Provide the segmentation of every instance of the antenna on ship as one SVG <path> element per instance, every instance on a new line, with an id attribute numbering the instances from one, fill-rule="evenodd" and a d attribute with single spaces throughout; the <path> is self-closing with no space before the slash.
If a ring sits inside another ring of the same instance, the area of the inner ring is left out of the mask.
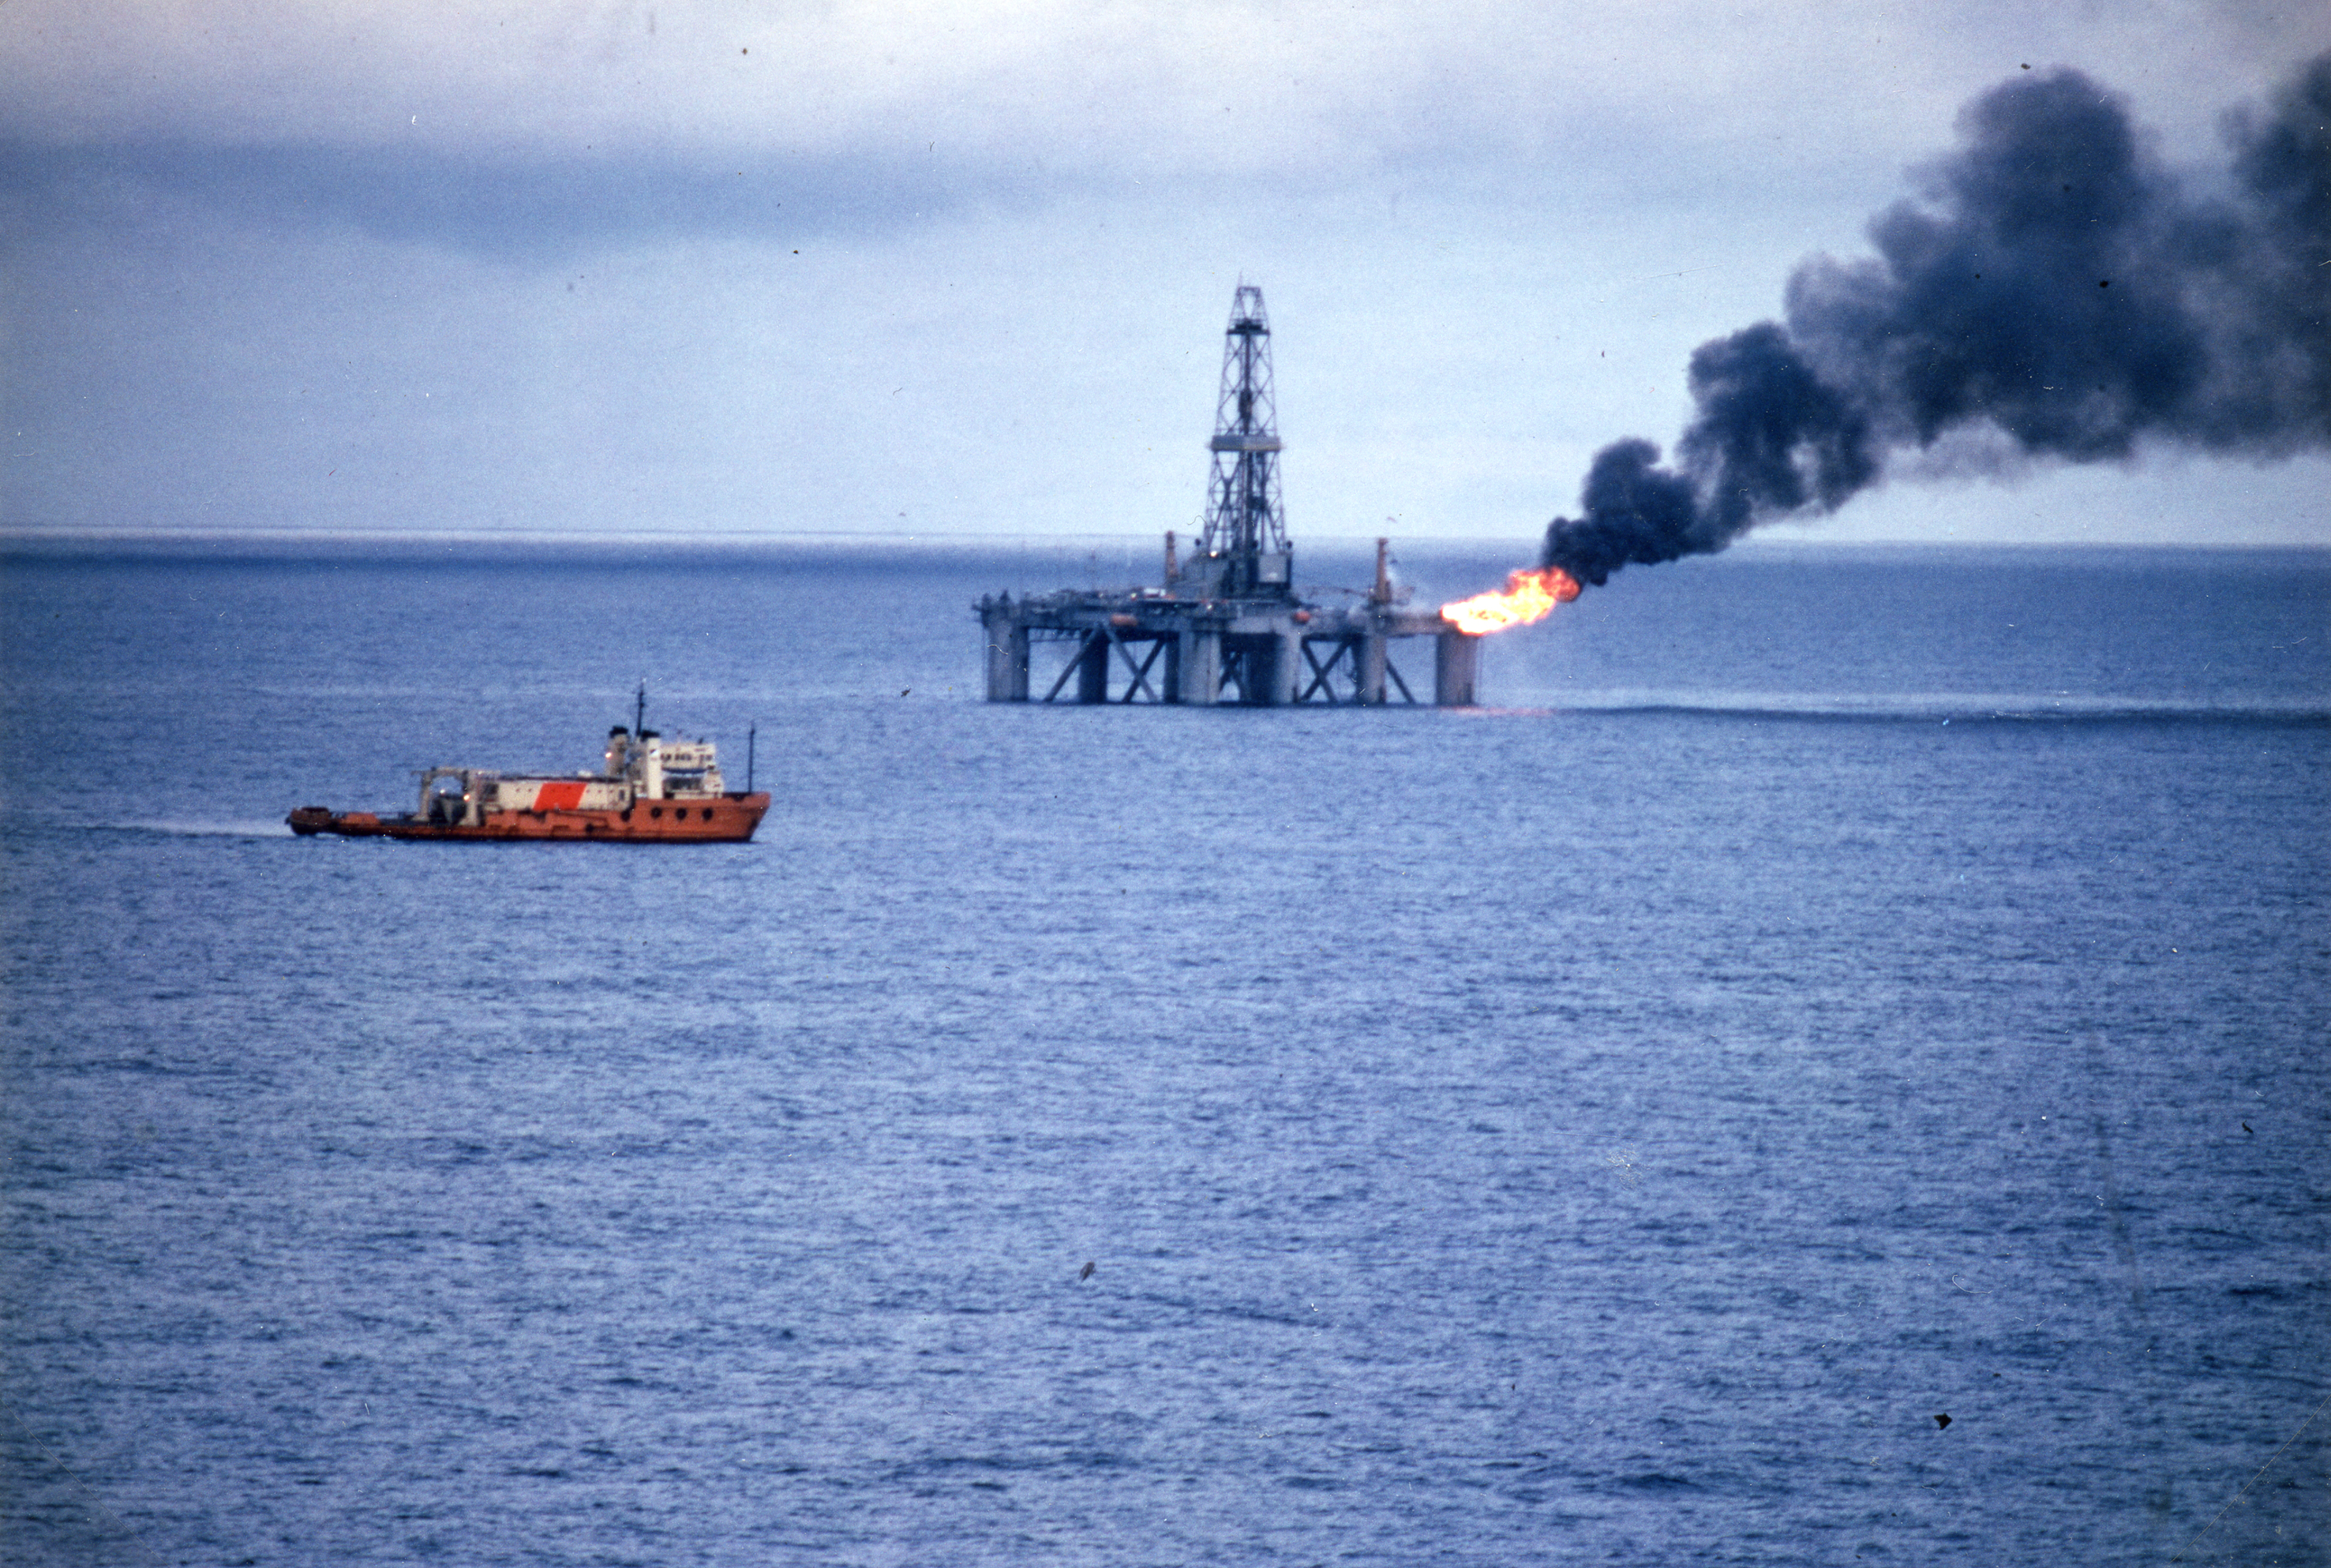
<path id="1" fill-rule="evenodd" d="M 752 793 L 754 788 L 755 747 L 756 737 L 756 723 L 748 727 L 748 760 L 747 794 Z"/>
<path id="2" fill-rule="evenodd" d="M 635 705 L 635 720 L 633 727 L 634 736 L 643 732 L 645 683 L 642 678 L 638 686 Z"/>

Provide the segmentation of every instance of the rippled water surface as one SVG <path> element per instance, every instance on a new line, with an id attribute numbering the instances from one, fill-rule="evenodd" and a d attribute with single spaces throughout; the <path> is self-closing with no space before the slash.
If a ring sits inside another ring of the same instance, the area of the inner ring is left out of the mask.
<path id="1" fill-rule="evenodd" d="M 678 555 L 434 549 L 18 555 L 5 565 L 5 1559 L 31 1563 L 2021 1563 L 2320 1562 L 2331 1515 L 2331 561 L 2321 555 L 1763 551 L 1638 573 L 1485 650 L 1482 709 L 1269 712 L 985 705 L 971 598 L 1145 571 L 1119 547 Z M 687 849 L 298 841 L 280 822 L 297 803 L 395 809 L 428 764 L 582 768 L 645 677 L 653 723 L 712 738 L 776 801 L 754 844 Z M 1512 560 L 1451 548 L 1406 564 L 1425 602 L 1486 585 Z M 1366 560 L 1318 550 L 1303 575 L 1364 584 Z"/>

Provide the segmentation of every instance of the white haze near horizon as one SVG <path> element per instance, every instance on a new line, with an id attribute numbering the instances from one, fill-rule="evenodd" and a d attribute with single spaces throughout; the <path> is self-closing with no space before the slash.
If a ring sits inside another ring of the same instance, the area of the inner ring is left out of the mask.
<path id="1" fill-rule="evenodd" d="M 1223 323 L 1239 280 L 1262 284 L 1273 320 L 1289 527 L 1303 537 L 1500 537 L 1526 555 L 1603 443 L 1627 434 L 1670 442 L 1688 413 L 1682 367 L 1697 344 L 1776 313 L 1788 271 L 1809 253 L 1860 254 L 1869 217 L 1910 192 L 1904 172 L 1950 147 L 1958 107 L 2026 66 L 2073 65 L 2125 96 L 2172 166 L 2205 170 L 2220 160 L 2217 121 L 2331 43 L 2319 11 L 2193 4 L 1741 6 L 1192 5 L 467 5 L 15 2 L 0 8 L 1 531 L 189 530 L 1111 536 L 1192 528 L 1202 508 Z M 1779 538 L 2331 545 L 2331 461 L 2231 461 L 2156 449 L 2125 465 L 1894 480 Z"/>

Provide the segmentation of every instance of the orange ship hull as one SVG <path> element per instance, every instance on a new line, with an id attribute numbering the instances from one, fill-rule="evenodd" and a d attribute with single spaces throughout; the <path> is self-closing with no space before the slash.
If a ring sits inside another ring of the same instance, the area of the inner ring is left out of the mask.
<path id="1" fill-rule="evenodd" d="M 335 813 L 320 806 L 303 806 L 291 813 L 286 822 L 295 834 L 453 841 L 537 840 L 617 842 L 738 842 L 749 841 L 771 803 L 767 792 L 726 794 L 718 796 L 638 802 L 625 810 L 547 809 L 488 812 L 478 824 L 433 822 L 413 815 L 383 817 L 367 812 Z"/>

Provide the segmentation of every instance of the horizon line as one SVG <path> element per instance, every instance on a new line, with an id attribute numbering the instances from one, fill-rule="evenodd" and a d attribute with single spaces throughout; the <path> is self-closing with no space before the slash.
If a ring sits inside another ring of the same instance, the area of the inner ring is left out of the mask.
<path id="1" fill-rule="evenodd" d="M 1022 548 L 1095 545 L 1157 546 L 1166 531 L 1000 534 L 832 529 L 756 530 L 519 530 L 494 528 L 317 528 L 287 524 L 232 527 L 0 527 L 0 550 L 39 546 L 165 544 L 222 545 L 242 542 L 290 545 L 501 545 L 517 546 L 684 547 L 834 543 L 953 547 Z M 2163 550 L 2327 552 L 2331 544 L 2266 540 L 2030 540 L 1955 537 L 1819 538 L 1751 532 L 1708 557 L 1743 550 L 1805 549 L 1844 551 L 1899 549 Z M 1380 534 L 1372 532 L 1313 534 L 1317 543 L 1363 546 L 1383 537 L 1400 546 L 1535 547 L 1535 537 L 1467 534 Z M 1196 543 L 1199 534 L 1173 530 L 1185 543 Z"/>

